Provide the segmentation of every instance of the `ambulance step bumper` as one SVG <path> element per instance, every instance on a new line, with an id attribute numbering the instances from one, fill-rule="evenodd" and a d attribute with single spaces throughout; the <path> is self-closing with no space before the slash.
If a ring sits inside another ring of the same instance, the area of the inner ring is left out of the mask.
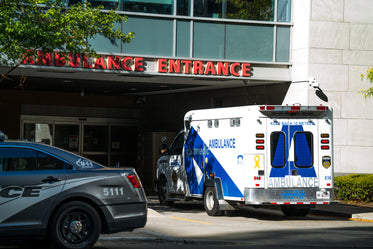
<path id="1" fill-rule="evenodd" d="M 246 205 L 285 205 L 287 204 L 291 205 L 295 204 L 308 205 L 315 205 L 334 204 L 333 195 L 332 189 L 306 188 L 294 188 L 258 189 L 246 188 L 244 194 L 244 201 Z"/>

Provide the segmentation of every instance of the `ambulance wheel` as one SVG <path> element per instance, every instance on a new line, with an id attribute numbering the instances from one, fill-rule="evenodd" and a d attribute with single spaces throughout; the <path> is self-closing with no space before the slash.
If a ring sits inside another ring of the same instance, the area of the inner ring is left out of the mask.
<path id="1" fill-rule="evenodd" d="M 101 220 L 99 215 L 95 208 L 85 202 L 77 201 L 73 201 L 64 204 L 59 208 L 53 217 L 50 224 L 50 241 L 54 247 L 62 249 L 82 249 L 91 248 L 97 241 L 101 232 Z"/>
<path id="2" fill-rule="evenodd" d="M 167 181 L 165 177 L 163 176 L 161 176 L 157 186 L 158 196 L 159 201 L 161 205 L 172 205 L 173 203 L 173 201 L 166 200 L 168 199 L 167 186 Z"/>
<path id="3" fill-rule="evenodd" d="M 204 206 L 206 213 L 210 216 L 219 216 L 223 214 L 223 211 L 219 209 L 218 198 L 217 200 L 215 188 L 211 187 L 207 187 L 205 190 L 204 195 Z"/>
<path id="4" fill-rule="evenodd" d="M 310 212 L 310 207 L 301 206 L 285 205 L 281 205 L 281 209 L 284 215 L 287 216 L 305 216 L 309 214 Z"/>

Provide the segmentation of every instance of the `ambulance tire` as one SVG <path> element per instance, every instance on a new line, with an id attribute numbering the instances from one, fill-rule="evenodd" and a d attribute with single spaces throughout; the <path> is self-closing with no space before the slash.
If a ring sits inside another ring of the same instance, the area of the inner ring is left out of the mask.
<path id="1" fill-rule="evenodd" d="M 219 205 L 218 200 L 216 196 L 216 192 L 215 188 L 211 187 L 206 187 L 204 194 L 204 206 L 206 213 L 210 216 L 219 216 L 223 215 L 223 211 L 219 209 Z"/>
<path id="2" fill-rule="evenodd" d="M 299 206 L 287 205 L 281 205 L 281 209 L 284 215 L 287 216 L 305 216 L 309 214 L 310 212 L 310 207 Z"/>
<path id="3" fill-rule="evenodd" d="M 168 196 L 167 189 L 167 180 L 165 176 L 161 176 L 157 186 L 158 197 L 160 204 L 164 206 L 171 205 L 175 202 L 171 201 L 167 200 Z"/>

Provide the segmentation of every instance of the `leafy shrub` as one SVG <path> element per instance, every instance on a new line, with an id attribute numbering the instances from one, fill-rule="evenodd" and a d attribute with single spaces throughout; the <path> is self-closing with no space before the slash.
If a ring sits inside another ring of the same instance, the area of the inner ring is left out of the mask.
<path id="1" fill-rule="evenodd" d="M 345 201 L 357 201 L 368 202 L 373 200 L 373 174 L 352 174 L 354 175 L 339 176 L 334 178 L 335 190 L 335 196 L 337 199 L 341 199 Z"/>

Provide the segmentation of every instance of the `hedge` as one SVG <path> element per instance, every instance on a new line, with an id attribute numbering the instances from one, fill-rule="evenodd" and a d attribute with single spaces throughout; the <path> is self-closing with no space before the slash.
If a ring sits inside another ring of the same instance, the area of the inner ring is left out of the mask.
<path id="1" fill-rule="evenodd" d="M 368 202 L 373 201 L 373 174 L 353 174 L 351 175 L 339 176 L 334 178 L 335 190 L 334 188 L 336 198 L 346 201 L 353 201 Z"/>

